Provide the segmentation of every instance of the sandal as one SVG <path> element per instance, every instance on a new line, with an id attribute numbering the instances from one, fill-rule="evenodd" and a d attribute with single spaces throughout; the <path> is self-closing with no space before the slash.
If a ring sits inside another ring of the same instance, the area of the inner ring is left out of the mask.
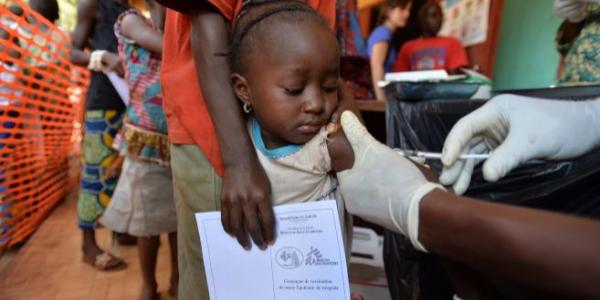
<path id="1" fill-rule="evenodd" d="M 109 253 L 105 252 L 97 255 L 93 258 L 89 258 L 84 255 L 83 262 L 101 271 L 115 271 L 123 269 L 127 266 L 124 260 L 116 257 Z"/>

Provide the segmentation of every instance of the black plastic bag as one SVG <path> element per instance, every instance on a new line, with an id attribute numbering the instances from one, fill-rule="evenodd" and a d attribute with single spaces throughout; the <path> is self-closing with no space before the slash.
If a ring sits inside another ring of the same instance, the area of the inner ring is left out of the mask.
<path id="1" fill-rule="evenodd" d="M 489 183 L 483 179 L 480 165 L 474 170 L 471 184 L 466 195 L 474 198 L 501 203 L 523 206 L 595 218 L 600 218 L 600 162 L 600 150 L 575 159 L 561 162 L 531 161 L 519 167 L 496 183 Z M 386 115 L 387 129 L 387 142 L 389 147 L 413 150 L 441 152 L 447 134 L 458 120 L 486 102 L 479 100 L 451 100 L 416 102 L 405 102 L 390 100 L 388 104 Z M 427 254 L 420 257 L 418 266 L 404 266 L 404 269 L 418 269 L 420 280 L 420 299 L 448 299 L 448 277 L 444 272 L 440 272 L 441 266 L 437 258 Z M 411 262 L 404 257 L 399 257 L 397 253 L 406 253 L 407 242 L 396 237 L 384 244 L 384 256 L 392 267 L 400 262 Z M 407 294 L 398 294 L 402 290 L 392 286 L 401 283 L 410 286 L 406 281 L 414 278 L 386 266 L 391 293 L 394 299 L 405 299 Z M 496 299 L 520 299 L 519 293 L 499 282 Z M 442 166 L 440 161 L 433 160 L 428 162 L 434 171 L 440 173 Z M 388 240 L 394 233 L 386 232 L 385 236 Z"/>

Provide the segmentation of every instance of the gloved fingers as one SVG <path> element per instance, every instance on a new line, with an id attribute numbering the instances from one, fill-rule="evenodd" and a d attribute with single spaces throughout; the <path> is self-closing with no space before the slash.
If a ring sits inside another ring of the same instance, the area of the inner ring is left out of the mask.
<path id="1" fill-rule="evenodd" d="M 458 158 L 461 153 L 471 141 L 476 136 L 480 134 L 494 126 L 501 126 L 498 125 L 501 112 L 498 104 L 494 101 L 490 101 L 482 107 L 459 120 L 449 133 L 445 141 L 442 153 L 442 163 L 446 166 L 451 166 Z"/>
<path id="2" fill-rule="evenodd" d="M 450 166 L 443 166 L 442 172 L 439 177 L 440 183 L 446 186 L 454 185 L 458 179 L 460 175 L 460 174 L 463 170 L 464 164 L 464 160 L 457 160 Z"/>
<path id="3" fill-rule="evenodd" d="M 452 165 L 448 166 L 444 165 L 442 172 L 439 179 L 442 184 L 447 186 L 454 185 L 457 181 L 459 177 L 463 170 L 466 161 L 461 159 L 457 159 Z M 473 137 L 467 146 L 461 154 L 467 154 L 471 153 L 474 147 L 480 147 L 487 148 L 485 145 L 485 140 L 481 137 Z"/>
<path id="4" fill-rule="evenodd" d="M 468 190 L 472 176 L 473 171 L 476 165 L 480 163 L 483 159 L 467 159 L 465 161 L 463 169 L 458 178 L 453 186 L 454 193 L 458 195 L 462 195 Z M 480 154 L 487 153 L 489 150 L 486 144 L 483 141 L 473 147 L 469 152 L 469 154 Z"/>
<path id="5" fill-rule="evenodd" d="M 344 111 L 341 116 L 341 125 L 343 129 L 344 133 L 355 153 L 358 156 L 363 145 L 368 145 L 376 141 L 370 134 L 364 126 L 359 120 L 353 112 L 349 111 Z"/>
<path id="6" fill-rule="evenodd" d="M 484 164 L 483 169 L 483 175 L 486 181 L 495 182 L 503 177 L 513 169 L 522 163 L 534 158 L 537 152 L 534 146 L 528 145 L 527 141 L 522 138 L 520 134 L 513 131 L 509 133 L 504 142 L 491 153 L 491 155 Z"/>

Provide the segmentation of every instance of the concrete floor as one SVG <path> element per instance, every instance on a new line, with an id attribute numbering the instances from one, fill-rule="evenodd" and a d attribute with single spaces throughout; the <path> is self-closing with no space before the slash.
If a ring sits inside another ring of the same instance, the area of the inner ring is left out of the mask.
<path id="1" fill-rule="evenodd" d="M 97 239 L 101 247 L 125 259 L 128 265 L 124 270 L 112 272 L 101 272 L 82 262 L 81 247 L 81 233 L 77 226 L 76 193 L 72 194 L 56 208 L 43 223 L 39 229 L 20 249 L 7 252 L 0 259 L 0 300 L 58 299 L 65 300 L 71 299 L 84 300 L 115 300 L 138 299 L 141 286 L 141 276 L 136 247 L 112 246 L 110 231 L 101 228 L 97 232 Z M 162 299 L 169 299 L 168 293 L 170 269 L 168 245 L 165 234 L 162 238 L 157 267 L 157 279 Z"/>

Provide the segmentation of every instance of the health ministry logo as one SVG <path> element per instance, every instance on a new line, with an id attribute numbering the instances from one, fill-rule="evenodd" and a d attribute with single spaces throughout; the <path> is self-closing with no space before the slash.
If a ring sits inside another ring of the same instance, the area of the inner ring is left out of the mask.
<path id="1" fill-rule="evenodd" d="M 301 266 L 303 259 L 303 255 L 301 251 L 293 247 L 285 247 L 278 250 L 276 254 L 276 260 L 279 266 L 285 269 L 295 269 Z"/>

